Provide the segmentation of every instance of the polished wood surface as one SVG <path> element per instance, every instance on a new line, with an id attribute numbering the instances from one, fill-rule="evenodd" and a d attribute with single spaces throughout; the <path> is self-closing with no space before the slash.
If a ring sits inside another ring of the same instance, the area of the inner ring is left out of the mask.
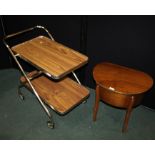
<path id="1" fill-rule="evenodd" d="M 108 89 L 114 92 L 130 95 L 128 94 L 140 94 L 145 92 L 151 88 L 153 84 L 153 79 L 147 74 L 143 72 L 139 71 L 133 69 L 118 65 L 106 62 L 96 65 L 93 71 L 93 76 L 97 84 L 98 84 L 106 89 Z"/>
<path id="2" fill-rule="evenodd" d="M 32 80 L 31 79 L 32 84 L 41 98 L 42 98 L 44 102 L 50 106 L 50 107 L 56 111 L 61 114 L 64 114 L 70 110 L 74 107 L 79 104 L 88 97 L 89 93 L 88 88 L 87 90 L 84 86 L 80 85 L 76 82 L 69 78 L 65 78 L 60 81 L 53 81 L 47 78 L 46 76 L 42 75 Z M 27 76 L 29 77 L 34 76 L 32 75 L 36 74 L 36 71 L 32 72 Z M 21 77 L 21 82 L 24 83 L 26 82 L 25 77 Z M 30 90 L 30 87 L 27 82 L 26 85 Z"/>
<path id="3" fill-rule="evenodd" d="M 12 47 L 12 51 L 13 50 L 15 54 L 19 54 L 21 56 L 20 57 L 29 62 L 40 69 L 48 73 L 54 77 L 52 78 L 59 79 L 63 77 L 67 74 L 82 66 L 87 63 L 88 59 L 88 57 L 59 43 L 48 38 L 44 36 L 40 36 L 30 40 Z"/>
<path id="4" fill-rule="evenodd" d="M 122 66 L 106 62 L 98 64 L 94 67 L 93 72 L 93 76 L 96 82 L 96 98 L 93 113 L 93 120 L 96 121 L 96 118 L 99 106 L 99 101 L 102 100 L 107 103 L 113 106 L 121 108 L 127 108 L 126 113 L 123 125 L 122 132 L 128 131 L 127 130 L 129 120 L 133 107 L 140 103 L 143 97 L 144 93 L 150 89 L 152 87 L 153 83 L 153 79 L 147 74 L 146 73 Z"/>
<path id="5" fill-rule="evenodd" d="M 130 97 L 134 96 L 134 106 L 138 105 L 141 101 L 143 97 L 144 94 L 127 95 L 126 95 L 114 92 L 110 90 L 108 90 L 100 86 L 99 89 L 99 91 L 100 99 L 104 100 L 106 103 L 110 103 L 109 104 L 119 108 L 128 108 L 128 107 L 131 103 L 132 102 L 132 98 Z"/>

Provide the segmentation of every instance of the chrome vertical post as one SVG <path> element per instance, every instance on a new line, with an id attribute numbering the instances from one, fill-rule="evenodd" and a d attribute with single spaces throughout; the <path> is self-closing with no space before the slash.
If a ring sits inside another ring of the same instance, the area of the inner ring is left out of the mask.
<path id="1" fill-rule="evenodd" d="M 73 75 L 79 84 L 81 85 L 81 83 L 76 74 L 74 73 L 76 72 L 72 72 Z"/>
<path id="2" fill-rule="evenodd" d="M 7 39 L 14 36 L 30 31 L 34 29 L 35 28 L 40 28 L 45 30 L 51 39 L 52 40 L 54 41 L 54 39 L 47 29 L 42 26 L 35 26 L 37 27 L 33 27 L 19 32 L 11 34 L 12 35 L 8 35 L 4 37 L 3 41 L 5 45 L 14 59 L 18 66 L 25 78 L 28 83 L 32 89 L 33 92 L 37 98 L 39 102 L 45 111 L 48 116 L 50 120 L 51 121 L 46 122 L 48 123 L 48 127 L 53 128 L 54 128 L 54 124 L 52 116 L 47 108 L 40 97 L 35 89 L 32 84 L 30 80 L 26 74 L 24 70 L 17 59 L 18 54 L 16 55 L 14 55 L 14 54 L 10 47 L 6 42 L 5 39 Z M 19 92 L 20 87 L 19 85 L 18 92 L 19 93 L 22 95 L 20 91 Z"/>

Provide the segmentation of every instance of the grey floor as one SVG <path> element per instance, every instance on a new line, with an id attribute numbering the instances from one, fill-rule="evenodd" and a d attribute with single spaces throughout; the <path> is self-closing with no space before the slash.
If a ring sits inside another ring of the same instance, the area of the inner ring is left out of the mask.
<path id="1" fill-rule="evenodd" d="M 77 139 L 86 140 L 95 140 L 122 139 L 126 140 L 135 139 L 155 139 L 155 112 L 140 106 L 134 109 L 129 123 L 129 128 L 127 133 L 122 134 L 121 131 L 125 111 L 111 107 L 101 102 L 96 123 L 92 121 L 92 110 L 94 102 L 95 97 L 94 90 L 90 88 L 90 96 L 88 99 L 86 104 L 81 104 L 66 115 L 65 116 L 61 116 L 51 110 L 50 111 L 53 115 L 55 123 L 55 129 L 51 129 L 47 128 L 46 122 L 48 119 L 45 113 L 39 104 L 35 96 L 25 88 L 21 89 L 25 95 L 26 99 L 23 101 L 20 100 L 17 93 L 17 87 L 19 83 L 19 79 L 20 75 L 19 71 L 14 69 L 10 69 L 6 70 L 1 70 L 0 73 L 0 139 L 36 139 L 38 140 L 42 139 L 46 139 L 57 140 L 55 139 L 68 140 L 72 139 L 79 140 Z"/>

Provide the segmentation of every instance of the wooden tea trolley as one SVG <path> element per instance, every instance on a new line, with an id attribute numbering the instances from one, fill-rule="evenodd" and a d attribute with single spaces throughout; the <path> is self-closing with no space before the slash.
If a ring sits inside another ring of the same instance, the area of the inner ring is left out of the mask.
<path id="1" fill-rule="evenodd" d="M 34 93 L 38 100 L 41 105 L 50 119 L 47 123 L 49 128 L 54 128 L 54 122 L 51 114 L 45 105 L 47 105 L 58 113 L 63 115 L 70 111 L 74 107 L 84 101 L 88 97 L 89 93 L 88 89 L 82 86 L 77 76 L 74 71 L 84 65 L 88 62 L 88 57 L 55 41 L 52 36 L 46 28 L 42 26 L 36 26 L 10 35 L 9 35 L 4 38 L 4 43 L 20 69 L 23 75 L 20 79 L 21 84 L 18 89 L 19 96 L 24 100 L 24 97 L 20 89 L 24 86 L 26 87 Z M 43 29 L 48 35 L 48 37 L 44 36 L 38 36 L 27 41 L 21 43 L 14 46 L 10 47 L 6 41 L 8 39 L 13 37 L 27 32 L 36 30 Z M 26 73 L 18 60 L 18 57 L 24 60 L 32 65 L 36 67 L 36 70 L 29 73 Z M 76 81 L 66 76 L 70 73 L 72 73 Z"/>

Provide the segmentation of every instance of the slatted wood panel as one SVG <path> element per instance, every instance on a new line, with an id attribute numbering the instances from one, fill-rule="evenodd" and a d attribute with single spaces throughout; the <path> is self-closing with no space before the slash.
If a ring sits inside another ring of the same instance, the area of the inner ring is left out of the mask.
<path id="1" fill-rule="evenodd" d="M 40 36 L 30 40 L 12 47 L 12 49 L 15 53 L 20 55 L 20 57 L 27 61 L 36 66 L 40 69 L 52 75 L 54 77 L 52 78 L 58 79 L 64 77 L 64 76 L 87 63 L 88 59 L 86 56 L 74 50 L 63 45 L 44 36 Z"/>
<path id="2" fill-rule="evenodd" d="M 38 93 L 39 95 L 48 105 L 59 113 L 62 114 L 64 114 L 70 110 L 74 107 L 79 104 L 85 99 L 88 97 L 89 93 L 89 92 L 84 86 L 80 85 L 76 82 L 69 78 L 64 78 L 63 80 L 59 81 L 56 82 L 49 79 L 46 76 L 42 75 L 41 76 L 36 78 L 36 79 L 31 80 L 32 84 Z M 25 82 L 25 78 L 23 77 L 21 77 L 21 82 L 23 83 Z M 35 72 L 29 74 L 29 77 L 34 75 L 37 72 L 33 71 Z M 30 89 L 29 85 L 26 82 L 26 86 Z"/>

